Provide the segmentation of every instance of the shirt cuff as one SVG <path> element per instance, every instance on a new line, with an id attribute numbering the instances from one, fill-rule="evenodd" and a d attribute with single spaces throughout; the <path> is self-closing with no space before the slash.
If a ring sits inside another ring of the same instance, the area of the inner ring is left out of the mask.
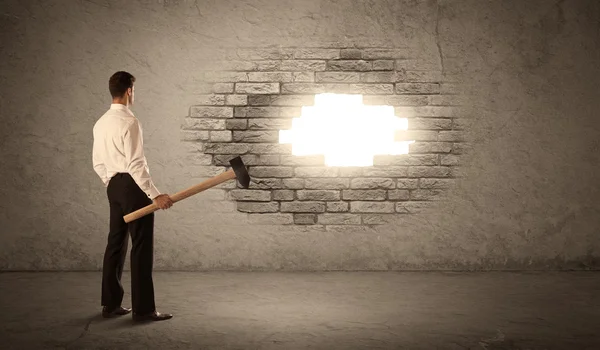
<path id="1" fill-rule="evenodd" d="M 147 196 L 152 200 L 154 200 L 157 196 L 161 194 L 159 190 L 153 185 L 151 185 L 150 189 L 146 191 Z"/>

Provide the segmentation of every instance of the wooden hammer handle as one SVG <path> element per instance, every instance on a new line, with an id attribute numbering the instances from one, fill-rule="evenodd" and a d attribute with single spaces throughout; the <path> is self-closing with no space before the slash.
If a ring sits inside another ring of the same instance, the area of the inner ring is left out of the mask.
<path id="1" fill-rule="evenodd" d="M 182 200 L 203 191 L 229 180 L 236 178 L 235 172 L 231 169 L 218 175 L 194 186 L 170 196 L 173 202 L 174 203 Z M 123 218 L 126 223 L 133 221 L 160 209 L 155 203 L 149 205 L 124 216 Z"/>

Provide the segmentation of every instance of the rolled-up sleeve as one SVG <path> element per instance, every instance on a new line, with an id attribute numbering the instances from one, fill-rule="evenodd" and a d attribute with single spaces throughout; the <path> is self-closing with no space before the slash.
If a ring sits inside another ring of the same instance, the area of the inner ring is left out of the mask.
<path id="1" fill-rule="evenodd" d="M 151 178 L 143 148 L 143 137 L 141 125 L 136 118 L 125 130 L 124 137 L 124 151 L 127 164 L 127 171 L 132 177 L 138 186 L 147 194 L 150 199 L 153 199 L 162 193 L 158 190 L 155 186 Z"/>

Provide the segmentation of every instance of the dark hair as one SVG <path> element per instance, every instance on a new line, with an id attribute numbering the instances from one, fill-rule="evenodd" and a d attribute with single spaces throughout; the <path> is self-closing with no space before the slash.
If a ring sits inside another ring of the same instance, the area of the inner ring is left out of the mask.
<path id="1" fill-rule="evenodd" d="M 113 99 L 122 97 L 126 92 L 128 88 L 132 88 L 135 81 L 135 77 L 131 74 L 127 72 L 123 71 L 119 71 L 114 73 L 109 80 L 109 90 Z"/>

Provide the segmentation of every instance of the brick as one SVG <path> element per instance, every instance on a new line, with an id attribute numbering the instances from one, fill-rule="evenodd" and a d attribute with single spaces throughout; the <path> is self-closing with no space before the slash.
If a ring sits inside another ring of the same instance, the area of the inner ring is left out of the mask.
<path id="1" fill-rule="evenodd" d="M 376 189 L 378 190 L 342 190 L 342 200 L 353 200 L 355 201 L 360 200 L 366 200 L 370 201 L 375 200 L 375 201 L 380 200 L 386 200 L 386 190 Z"/>
<path id="2" fill-rule="evenodd" d="M 326 208 L 328 212 L 347 212 L 349 209 L 349 203 L 347 202 L 326 202 L 327 206 Z"/>
<path id="3" fill-rule="evenodd" d="M 235 89 L 236 93 L 249 94 L 275 94 L 280 92 L 279 83 L 235 83 Z"/>
<path id="4" fill-rule="evenodd" d="M 212 61 L 212 60 L 204 64 L 200 67 L 207 70 L 216 70 L 237 71 L 241 71 L 243 72 L 254 69 L 255 65 L 253 62 L 235 60 L 221 61 Z"/>
<path id="5" fill-rule="evenodd" d="M 388 165 L 397 166 L 422 165 L 437 165 L 438 156 L 434 154 L 428 154 L 422 155 L 414 154 L 408 154 L 406 155 L 378 155 L 374 156 L 373 161 L 373 166 L 390 166 Z"/>
<path id="6" fill-rule="evenodd" d="M 358 60 L 332 60 L 327 62 L 327 70 L 342 71 L 370 71 L 372 68 L 372 64 L 370 61 Z"/>
<path id="7" fill-rule="evenodd" d="M 450 175 L 450 168 L 443 166 L 413 166 L 408 169 L 408 177 L 445 177 Z"/>
<path id="8" fill-rule="evenodd" d="M 430 205 L 430 202 L 422 202 L 409 201 L 405 202 L 397 202 L 395 207 L 395 211 L 398 213 L 407 214 L 413 214 L 422 212 L 425 209 Z"/>
<path id="9" fill-rule="evenodd" d="M 474 121 L 472 119 L 462 118 L 453 118 L 452 123 L 452 129 L 459 130 L 469 129 L 472 125 Z"/>
<path id="10" fill-rule="evenodd" d="M 436 83 L 395 83 L 395 92 L 398 94 L 440 94 L 440 84 Z"/>
<path id="11" fill-rule="evenodd" d="M 248 152 L 258 154 L 291 154 L 292 148 L 291 144 L 251 144 Z"/>
<path id="12" fill-rule="evenodd" d="M 413 154 L 414 153 L 449 153 L 452 149 L 452 142 L 416 142 L 409 145 L 409 153 Z"/>
<path id="13" fill-rule="evenodd" d="M 394 223 L 397 218 L 398 220 L 398 217 L 394 214 L 362 214 L 362 221 L 364 225 L 382 225 L 387 224 Z"/>
<path id="14" fill-rule="evenodd" d="M 279 210 L 279 202 L 237 202 L 237 210 L 242 212 L 253 213 L 273 213 Z"/>
<path id="15" fill-rule="evenodd" d="M 350 188 L 355 189 L 387 189 L 394 188 L 395 186 L 393 179 L 387 178 L 354 178 L 356 179 L 351 179 L 350 184 Z"/>
<path id="16" fill-rule="evenodd" d="M 300 166 L 324 166 L 324 155 L 307 156 L 303 156 L 285 155 L 281 157 L 281 165 Z"/>
<path id="17" fill-rule="evenodd" d="M 435 71 L 441 69 L 440 63 L 437 59 L 431 61 L 420 59 L 405 59 L 401 60 L 395 60 L 395 65 L 397 70 L 415 71 L 422 70 L 420 71 L 426 70 Z"/>
<path id="18" fill-rule="evenodd" d="M 227 130 L 225 131 L 210 131 L 209 138 L 211 142 L 231 142 L 232 140 L 232 131 Z"/>
<path id="19" fill-rule="evenodd" d="M 360 177 L 364 175 L 365 167 L 340 167 L 339 169 L 340 173 L 339 176 L 342 177 Z"/>
<path id="20" fill-rule="evenodd" d="M 409 190 L 401 189 L 397 189 L 395 190 L 388 190 L 387 195 L 387 199 L 392 200 L 409 200 L 410 196 Z"/>
<path id="21" fill-rule="evenodd" d="M 251 180 L 248 188 L 251 189 L 278 189 L 282 188 L 282 180 L 280 179 L 266 178 L 251 178 Z"/>
<path id="22" fill-rule="evenodd" d="M 267 107 L 235 107 L 233 116 L 236 118 L 276 118 L 280 116 L 281 112 L 281 107 L 273 107 L 269 106 Z"/>
<path id="23" fill-rule="evenodd" d="M 292 49 L 284 48 L 239 48 L 236 53 L 237 57 L 243 60 L 275 60 L 288 59 L 292 58 L 294 53 Z"/>
<path id="24" fill-rule="evenodd" d="M 312 201 L 336 201 L 340 200 L 340 192 L 335 190 L 297 190 L 297 196 L 298 200 L 305 201 L 307 200 Z"/>
<path id="25" fill-rule="evenodd" d="M 291 72 L 249 72 L 248 75 L 248 81 L 251 82 L 293 82 L 293 77 Z"/>
<path id="26" fill-rule="evenodd" d="M 269 166 L 255 166 L 248 168 L 248 172 L 251 178 L 252 177 L 264 178 L 271 177 L 277 178 L 292 177 L 293 175 L 293 168 L 289 167 Z"/>
<path id="27" fill-rule="evenodd" d="M 413 140 L 418 141 L 437 141 L 438 137 L 438 131 L 416 130 L 410 130 L 406 131 L 402 130 L 396 130 L 394 134 L 394 140 L 397 141 Z"/>
<path id="28" fill-rule="evenodd" d="M 440 131 L 439 134 L 439 141 L 450 141 L 457 142 L 464 141 L 463 133 L 459 131 Z"/>
<path id="29" fill-rule="evenodd" d="M 423 189 L 445 189 L 450 188 L 453 183 L 454 179 L 421 179 L 420 182 L 419 187 Z"/>
<path id="30" fill-rule="evenodd" d="M 349 187 L 349 179 L 329 178 L 306 178 L 305 181 L 305 189 L 345 189 Z"/>
<path id="31" fill-rule="evenodd" d="M 303 189 L 304 187 L 304 179 L 296 178 L 286 178 L 285 180 L 284 178 L 282 184 L 283 188 L 292 189 Z"/>
<path id="32" fill-rule="evenodd" d="M 262 190 L 240 189 L 235 189 L 230 191 L 229 190 L 229 194 L 232 199 L 240 201 L 250 201 L 267 202 L 271 201 L 271 192 Z"/>
<path id="33" fill-rule="evenodd" d="M 187 154 L 184 159 L 185 163 L 189 164 L 198 165 L 213 165 L 213 155 L 210 155 L 198 153 L 193 153 L 191 154 Z M 214 164 L 215 165 L 220 165 L 218 164 Z"/>
<path id="34" fill-rule="evenodd" d="M 445 117 L 447 118 L 455 116 L 457 114 L 454 107 L 440 106 L 417 106 L 413 107 L 395 107 L 395 112 L 398 114 L 402 114 L 404 113 L 409 114 L 415 117 L 423 116 L 426 117 Z"/>
<path id="35" fill-rule="evenodd" d="M 372 62 L 372 70 L 375 71 L 393 71 L 394 69 L 394 61 L 392 60 L 376 60 Z"/>
<path id="36" fill-rule="evenodd" d="M 293 82 L 314 82 L 315 80 L 315 72 L 292 72 L 293 76 Z"/>
<path id="37" fill-rule="evenodd" d="M 373 167 L 365 168 L 363 175 L 366 177 L 406 177 L 408 173 L 408 168 L 401 166 L 387 166 L 385 167 Z"/>
<path id="38" fill-rule="evenodd" d="M 316 223 L 317 219 L 316 215 L 314 214 L 293 214 L 294 218 L 294 224 L 301 225 L 311 225 Z"/>
<path id="39" fill-rule="evenodd" d="M 230 155 L 214 155 L 213 160 L 214 158 L 214 164 L 218 166 L 231 166 L 229 161 L 234 158 L 238 156 L 233 154 L 232 154 Z M 246 166 L 257 165 L 258 165 L 258 161 L 259 157 L 256 155 L 246 154 L 240 156 L 242 160 Z"/>
<path id="40" fill-rule="evenodd" d="M 181 130 L 180 133 L 181 137 L 180 138 L 181 141 L 207 141 L 209 138 L 209 131 L 195 130 Z"/>
<path id="41" fill-rule="evenodd" d="M 230 130 L 243 130 L 247 129 L 248 125 L 248 120 L 246 119 L 227 119 L 226 122 L 226 128 Z"/>
<path id="42" fill-rule="evenodd" d="M 291 202 L 282 202 L 280 212 L 294 212 L 315 213 L 321 213 L 325 211 L 325 203 L 321 202 L 302 202 L 295 201 Z"/>
<path id="43" fill-rule="evenodd" d="M 361 59 L 362 57 L 362 53 L 360 49 L 342 49 L 340 52 L 340 58 L 343 59 Z"/>
<path id="44" fill-rule="evenodd" d="M 355 201 L 350 203 L 350 212 L 355 213 L 390 213 L 394 212 L 394 202 L 384 202 L 362 201 Z"/>
<path id="45" fill-rule="evenodd" d="M 442 75 L 441 71 L 412 71 L 408 70 L 410 71 L 406 71 L 406 82 L 440 82 L 442 79 Z"/>
<path id="46" fill-rule="evenodd" d="M 456 155 L 450 154 L 446 154 L 448 155 L 442 155 L 441 158 L 441 165 L 446 166 L 454 166 L 459 165 L 459 157 Z"/>
<path id="47" fill-rule="evenodd" d="M 404 81 L 405 77 L 402 72 L 368 72 L 364 73 L 360 73 L 360 82 L 367 83 L 392 83 Z"/>
<path id="48" fill-rule="evenodd" d="M 414 189 L 418 188 L 418 179 L 397 179 L 396 184 L 396 188 L 401 189 Z"/>
<path id="49" fill-rule="evenodd" d="M 260 155 L 259 158 L 257 165 L 280 165 L 280 156 L 278 155 Z"/>
<path id="50" fill-rule="evenodd" d="M 300 107 L 279 107 L 280 109 L 280 116 L 282 117 L 286 117 L 290 118 L 299 117 L 301 116 L 302 108 Z"/>
<path id="51" fill-rule="evenodd" d="M 444 118 L 410 118 L 408 121 L 408 127 L 410 131 L 410 129 L 419 130 L 435 130 L 452 129 L 452 120 Z"/>
<path id="52" fill-rule="evenodd" d="M 248 104 L 248 96 L 246 95 L 226 95 L 225 104 L 231 106 L 244 106 Z"/>
<path id="53" fill-rule="evenodd" d="M 213 71 L 209 72 L 204 72 L 203 77 L 204 81 L 211 82 L 247 82 L 248 80 L 247 74 L 243 72 L 219 71 Z"/>
<path id="54" fill-rule="evenodd" d="M 277 96 L 273 96 L 271 100 L 271 105 L 276 106 L 313 106 L 315 97 L 314 95 L 281 95 Z"/>
<path id="55" fill-rule="evenodd" d="M 317 224 L 332 225 L 361 225 L 361 216 L 356 214 L 319 214 L 317 220 Z"/>
<path id="56" fill-rule="evenodd" d="M 434 200 L 435 199 L 442 193 L 442 189 L 419 189 L 417 190 L 411 190 L 410 196 L 411 200 L 422 201 Z"/>
<path id="57" fill-rule="evenodd" d="M 196 106 L 192 106 L 190 109 L 190 117 L 193 118 L 233 118 L 233 107 L 218 107 Z"/>
<path id="58" fill-rule="evenodd" d="M 337 177 L 340 169 L 328 167 L 300 167 L 295 169 L 295 176 L 300 177 Z"/>
<path id="59" fill-rule="evenodd" d="M 290 201 L 294 200 L 294 191 L 292 190 L 274 190 L 273 193 L 273 200 L 280 201 Z"/>
<path id="60" fill-rule="evenodd" d="M 428 104 L 428 100 L 427 96 L 401 95 L 368 95 L 363 97 L 363 104 L 370 105 L 380 105 L 403 106 L 424 106 Z M 406 117 L 406 115 L 398 114 L 398 110 L 395 110 L 395 115 L 401 117 Z"/>
<path id="61" fill-rule="evenodd" d="M 294 53 L 294 58 L 297 59 L 340 59 L 340 49 L 314 48 L 303 48 L 301 49 L 297 49 Z"/>
<path id="62" fill-rule="evenodd" d="M 187 130 L 225 130 L 226 126 L 226 119 L 220 119 L 198 118 L 185 118 L 183 128 Z"/>
<path id="63" fill-rule="evenodd" d="M 472 149 L 472 145 L 465 143 L 453 143 L 455 144 L 451 144 L 451 152 L 454 154 L 463 154 L 466 152 L 471 150 Z"/>
<path id="64" fill-rule="evenodd" d="M 263 60 L 265 61 L 257 61 L 253 62 L 251 70 L 250 68 L 249 70 L 254 71 L 279 71 L 281 67 L 281 61 L 267 60 Z"/>
<path id="65" fill-rule="evenodd" d="M 285 71 L 324 71 L 326 68 L 326 61 L 322 60 L 285 60 L 287 61 L 282 61 L 280 66 L 280 70 Z"/>
<path id="66" fill-rule="evenodd" d="M 270 95 L 252 95 L 248 96 L 248 105 L 253 106 L 266 106 L 270 105 L 271 97 Z"/>
<path id="67" fill-rule="evenodd" d="M 212 85 L 212 92 L 218 94 L 226 94 L 233 93 L 234 91 L 234 83 L 216 83 Z"/>
<path id="68" fill-rule="evenodd" d="M 360 74 L 355 72 L 333 72 L 329 71 L 327 72 L 317 72 L 315 76 L 315 81 L 319 83 L 321 82 L 332 83 L 360 83 Z"/>
<path id="69" fill-rule="evenodd" d="M 248 153 L 249 149 L 249 145 L 245 144 L 237 144 L 233 143 L 229 144 L 225 143 L 207 143 L 204 148 L 204 153 L 213 154 L 239 154 L 237 155 Z"/>
<path id="70" fill-rule="evenodd" d="M 197 101 L 196 105 L 207 106 L 220 106 L 225 105 L 225 95 L 209 94 L 204 94 L 200 95 L 197 95 L 193 98 Z"/>
<path id="71" fill-rule="evenodd" d="M 376 49 L 368 48 L 363 50 L 363 54 L 362 55 L 363 59 L 393 59 L 408 58 L 410 57 L 409 52 L 410 54 L 410 49 Z"/>
<path id="72" fill-rule="evenodd" d="M 272 131 L 233 131 L 233 141 L 236 142 L 261 143 L 262 142 L 279 142 L 279 131 Z"/>
<path id="73" fill-rule="evenodd" d="M 249 224 L 264 225 L 280 225 L 293 224 L 294 220 L 293 219 L 293 214 L 275 213 L 265 213 L 263 214 L 249 214 L 248 219 Z"/>

